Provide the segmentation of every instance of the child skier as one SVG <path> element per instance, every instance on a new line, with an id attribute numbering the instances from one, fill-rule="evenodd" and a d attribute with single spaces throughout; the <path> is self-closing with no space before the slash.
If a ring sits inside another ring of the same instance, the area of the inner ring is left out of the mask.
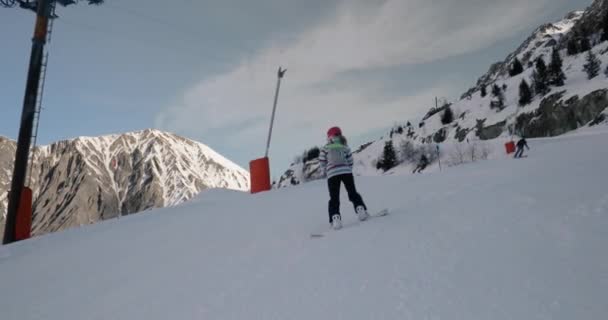
<path id="1" fill-rule="evenodd" d="M 340 211 L 340 191 L 341 183 L 344 183 L 349 199 L 353 204 L 357 215 L 360 221 L 366 220 L 369 216 L 367 212 L 367 208 L 361 197 L 357 192 L 352 172 L 353 162 L 351 151 L 339 127 L 331 127 L 327 133 L 327 143 L 320 152 L 319 159 L 322 171 L 326 174 L 330 198 L 328 207 L 329 221 L 333 229 L 339 229 L 342 227 Z"/>

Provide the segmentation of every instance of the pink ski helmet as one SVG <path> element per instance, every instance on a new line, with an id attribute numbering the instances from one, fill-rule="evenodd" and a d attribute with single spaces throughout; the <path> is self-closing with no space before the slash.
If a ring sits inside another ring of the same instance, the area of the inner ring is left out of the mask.
<path id="1" fill-rule="evenodd" d="M 338 127 L 331 127 L 327 132 L 327 137 L 330 138 L 335 136 L 339 136 L 342 135 L 342 132 L 340 128 Z"/>

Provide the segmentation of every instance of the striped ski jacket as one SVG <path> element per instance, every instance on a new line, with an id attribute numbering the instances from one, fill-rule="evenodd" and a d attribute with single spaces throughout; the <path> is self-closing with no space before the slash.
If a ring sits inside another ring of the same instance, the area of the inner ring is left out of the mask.
<path id="1" fill-rule="evenodd" d="M 319 159 L 321 167 L 327 178 L 329 178 L 343 174 L 352 174 L 353 160 L 351 151 L 349 147 L 337 141 L 339 139 L 335 139 L 323 147 L 320 152 Z"/>

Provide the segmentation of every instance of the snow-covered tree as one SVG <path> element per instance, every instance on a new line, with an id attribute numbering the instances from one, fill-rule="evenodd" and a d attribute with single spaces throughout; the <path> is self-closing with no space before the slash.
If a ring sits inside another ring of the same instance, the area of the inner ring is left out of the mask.
<path id="1" fill-rule="evenodd" d="M 587 36 L 583 36 L 581 40 L 580 41 L 580 52 L 584 52 L 588 51 L 592 48 L 591 45 L 589 38 Z"/>
<path id="2" fill-rule="evenodd" d="M 571 56 L 579 53 L 579 47 L 577 41 L 574 39 L 570 39 L 567 43 L 567 54 Z"/>
<path id="3" fill-rule="evenodd" d="M 386 142 L 384 148 L 382 156 L 377 163 L 377 169 L 381 169 L 386 172 L 397 165 L 397 158 L 395 150 L 393 145 L 392 140 Z"/>
<path id="4" fill-rule="evenodd" d="M 521 63 L 517 57 L 516 56 L 513 62 L 509 71 L 509 75 L 512 77 L 520 74 L 524 71 L 523 67 Z"/>
<path id="5" fill-rule="evenodd" d="M 536 60 L 535 69 L 532 75 L 532 79 L 534 87 L 535 93 L 541 95 L 545 95 L 549 91 L 548 86 L 548 74 L 546 64 L 545 66 L 544 58 L 540 57 Z"/>
<path id="6" fill-rule="evenodd" d="M 501 88 L 496 84 L 495 83 L 492 87 L 492 91 L 491 92 L 493 97 L 499 97 L 501 94 Z"/>
<path id="7" fill-rule="evenodd" d="M 552 57 L 549 66 L 549 84 L 556 86 L 563 86 L 566 79 L 566 77 L 562 69 L 562 60 L 560 56 L 559 51 L 554 48 L 552 53 Z"/>
<path id="8" fill-rule="evenodd" d="M 532 99 L 533 96 L 530 88 L 528 84 L 525 80 L 526 79 L 522 79 L 522 82 L 520 83 L 519 90 L 519 96 L 520 96 L 519 100 L 519 104 L 520 106 L 524 106 L 530 103 Z"/>
<path id="9" fill-rule="evenodd" d="M 449 105 L 448 105 L 446 109 L 444 111 L 441 117 L 441 120 L 442 124 L 446 125 L 452 123 L 454 119 L 454 114 Z"/>
<path id="10" fill-rule="evenodd" d="M 492 100 L 490 104 L 490 108 L 494 109 L 498 109 L 500 110 L 504 109 L 504 99 L 505 101 L 503 90 L 496 84 L 495 83 L 492 87 L 492 94 L 496 99 L 497 100 Z"/>
<path id="11" fill-rule="evenodd" d="M 601 62 L 594 53 L 590 50 L 589 50 L 586 58 L 586 62 L 583 67 L 584 71 L 588 74 L 588 79 L 592 79 L 596 77 L 599 73 L 601 66 Z"/>
<path id="12" fill-rule="evenodd" d="M 601 37 L 601 41 L 608 41 L 608 11 L 607 9 L 604 13 L 604 17 L 603 17 L 601 26 L 602 26 L 603 31 Z"/>

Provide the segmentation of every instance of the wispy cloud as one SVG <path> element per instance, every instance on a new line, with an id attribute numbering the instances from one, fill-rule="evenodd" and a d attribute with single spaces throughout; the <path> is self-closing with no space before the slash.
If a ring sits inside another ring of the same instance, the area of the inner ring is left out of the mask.
<path id="1" fill-rule="evenodd" d="M 260 50 L 253 56 L 239 63 L 229 72 L 207 78 L 187 89 L 180 99 L 160 112 L 156 117 L 157 126 L 201 138 L 223 132 L 227 142 L 237 145 L 264 140 L 275 85 L 276 69 L 279 64 L 289 68 L 281 93 L 280 108 L 277 115 L 276 148 L 288 147 L 296 138 L 300 147 L 322 139 L 323 131 L 328 125 L 341 125 L 349 129 L 350 134 L 357 134 L 388 125 L 395 120 L 402 120 L 418 116 L 426 109 L 433 95 L 456 94 L 448 82 L 439 82 L 417 94 L 388 95 L 381 80 L 371 86 L 369 82 L 342 76 L 346 73 L 356 71 L 364 78 L 365 72 L 384 68 L 425 63 L 478 50 L 528 28 L 532 20 L 552 0 L 522 0 L 500 1 L 476 0 L 455 1 L 403 0 L 365 1 L 342 1 L 335 16 L 318 25 L 312 26 L 289 43 L 276 43 Z"/>

